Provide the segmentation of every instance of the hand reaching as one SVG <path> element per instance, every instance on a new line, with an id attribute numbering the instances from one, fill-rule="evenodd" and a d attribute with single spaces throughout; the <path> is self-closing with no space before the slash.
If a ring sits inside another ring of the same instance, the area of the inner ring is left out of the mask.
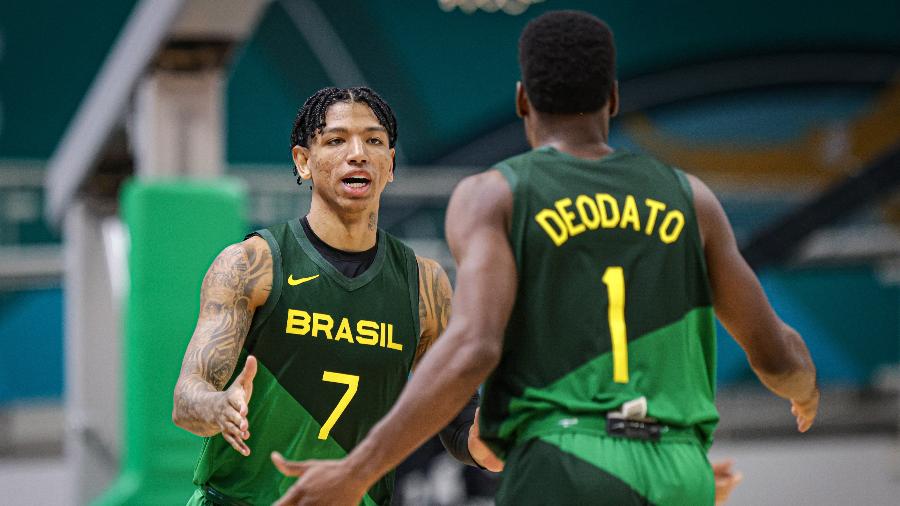
<path id="1" fill-rule="evenodd" d="M 248 355 L 244 368 L 229 388 L 222 392 L 219 409 L 217 409 L 217 421 L 224 439 L 237 451 L 247 457 L 251 451 L 244 441 L 250 438 L 248 419 L 247 421 L 248 405 L 253 391 L 253 380 L 257 371 L 257 361 L 255 357 Z"/>
<path id="2" fill-rule="evenodd" d="M 365 484 L 359 482 L 353 474 L 348 472 L 348 466 L 344 460 L 323 460 L 287 461 L 279 452 L 273 452 L 271 458 L 277 469 L 287 476 L 296 476 L 300 479 L 291 486 L 274 506 L 289 506 L 294 505 L 305 506 L 357 506 L 361 501 L 367 490 Z"/>

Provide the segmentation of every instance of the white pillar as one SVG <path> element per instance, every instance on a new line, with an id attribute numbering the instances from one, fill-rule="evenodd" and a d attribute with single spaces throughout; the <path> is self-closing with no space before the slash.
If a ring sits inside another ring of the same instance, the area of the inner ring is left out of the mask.
<path id="1" fill-rule="evenodd" d="M 131 141 L 134 152 L 136 173 L 140 178 L 191 176 L 214 177 L 222 174 L 224 165 L 223 114 L 223 72 L 220 68 L 193 72 L 182 72 L 159 70 L 154 71 L 142 80 L 138 87 L 135 106 L 131 122 Z"/>
<path id="2" fill-rule="evenodd" d="M 116 219 L 110 210 L 98 210 L 79 198 L 66 212 L 64 220 L 65 247 L 64 251 L 65 329 L 65 401 L 66 423 L 65 451 L 67 466 L 74 474 L 71 482 L 74 490 L 64 495 L 74 504 L 86 504 L 105 490 L 118 474 L 121 443 L 120 412 L 121 386 L 121 296 L 124 287 L 112 285 L 122 279 L 123 257 L 115 251 L 121 251 L 124 239 L 104 231 L 104 223 Z"/>

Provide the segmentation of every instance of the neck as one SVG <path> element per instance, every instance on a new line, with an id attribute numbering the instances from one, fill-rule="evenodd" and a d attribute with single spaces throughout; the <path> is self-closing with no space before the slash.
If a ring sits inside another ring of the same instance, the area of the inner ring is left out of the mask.
<path id="1" fill-rule="evenodd" d="M 351 212 L 344 210 L 336 211 L 314 195 L 307 218 L 312 229 L 321 240 L 333 248 L 349 252 L 365 251 L 375 246 L 377 238 L 377 220 L 378 212 L 377 201 L 374 208 Z"/>
<path id="2" fill-rule="evenodd" d="M 598 112 L 578 114 L 550 114 L 533 112 L 528 118 L 526 127 L 529 143 L 534 148 L 549 146 L 559 151 L 583 158 L 600 158 L 614 151 L 608 144 L 609 120 L 605 107 Z"/>

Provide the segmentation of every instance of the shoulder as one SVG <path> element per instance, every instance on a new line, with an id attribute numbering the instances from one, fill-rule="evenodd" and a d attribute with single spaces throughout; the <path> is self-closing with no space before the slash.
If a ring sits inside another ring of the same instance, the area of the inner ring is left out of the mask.
<path id="1" fill-rule="evenodd" d="M 433 259 L 417 255 L 415 256 L 418 268 L 420 280 L 427 279 L 433 279 L 441 277 L 447 277 L 446 273 L 440 263 Z"/>
<path id="2" fill-rule="evenodd" d="M 730 229 L 726 215 L 719 201 L 713 192 L 704 182 L 694 175 L 684 173 L 693 195 L 693 203 L 700 230 L 702 244 L 706 245 L 709 238 L 719 236 L 726 228 Z"/>
<path id="3" fill-rule="evenodd" d="M 483 226 L 499 226 L 508 231 L 512 216 L 513 202 L 513 196 L 510 183 L 498 169 L 493 169 L 468 177 L 462 180 L 453 191 L 448 206 L 445 229 L 449 241 L 453 243 L 455 239 L 465 236 L 474 230 Z"/>
<path id="4" fill-rule="evenodd" d="M 512 194 L 510 183 L 498 168 L 494 168 L 465 178 L 456 186 L 451 196 L 451 201 L 464 202 L 476 206 L 476 210 L 485 210 L 495 208 L 501 208 L 512 201 Z"/>
<path id="5" fill-rule="evenodd" d="M 230 245 L 224 248 L 214 261 L 207 274 L 207 286 L 229 288 L 237 292 L 242 296 L 249 298 L 252 306 L 259 306 L 265 303 L 271 290 L 273 268 L 271 251 L 267 242 L 259 236 L 253 236 L 241 242 Z"/>

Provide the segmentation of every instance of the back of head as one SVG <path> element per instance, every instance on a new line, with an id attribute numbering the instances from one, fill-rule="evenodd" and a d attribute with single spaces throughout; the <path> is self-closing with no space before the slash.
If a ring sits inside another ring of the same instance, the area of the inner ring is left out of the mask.
<path id="1" fill-rule="evenodd" d="M 554 11 L 541 15 L 530 22 L 523 31 L 519 41 L 519 57 L 524 87 L 532 107 L 539 112 L 557 114 L 571 114 L 596 111 L 603 107 L 610 96 L 615 78 L 615 48 L 612 32 L 604 22 L 592 15 L 578 11 Z"/>

